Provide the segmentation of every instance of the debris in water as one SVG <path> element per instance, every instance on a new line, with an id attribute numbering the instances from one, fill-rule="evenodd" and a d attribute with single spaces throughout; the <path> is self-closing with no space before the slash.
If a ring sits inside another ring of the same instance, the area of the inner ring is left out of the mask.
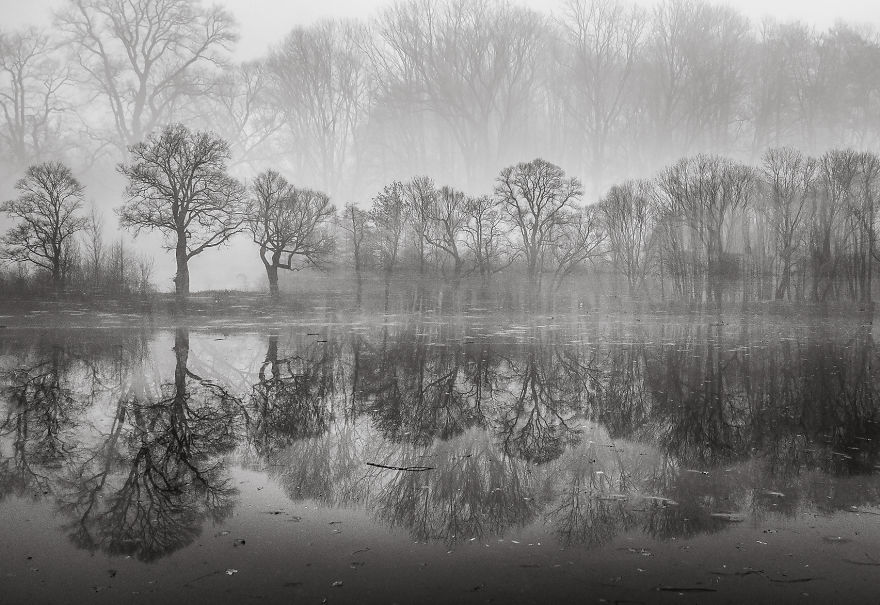
<path id="1" fill-rule="evenodd" d="M 628 495 L 622 494 L 608 494 L 606 495 L 599 495 L 595 496 L 597 500 L 604 501 L 625 501 L 629 499 Z"/>
<path id="2" fill-rule="evenodd" d="M 871 560 L 866 561 L 862 561 L 850 559 L 847 558 L 843 559 L 845 562 L 857 565 L 868 566 L 880 566 L 880 562 L 872 558 L 866 553 L 865 557 Z"/>
<path id="3" fill-rule="evenodd" d="M 871 511 L 857 508 L 856 506 L 850 506 L 848 510 L 853 513 L 862 514 L 875 515 L 880 516 L 880 512 Z"/>
<path id="4" fill-rule="evenodd" d="M 693 592 L 717 592 L 717 589 L 713 588 L 703 587 L 685 587 L 663 586 L 658 586 L 656 590 L 660 591 L 669 592 L 678 592 L 682 593 Z"/>
<path id="5" fill-rule="evenodd" d="M 763 490 L 761 493 L 766 496 L 774 497 L 779 498 L 783 498 L 785 497 L 784 493 L 776 491 L 767 490 Z"/>
<path id="6" fill-rule="evenodd" d="M 717 570 L 718 571 L 710 571 L 710 573 L 714 575 L 725 576 L 746 576 L 756 574 L 760 575 L 764 573 L 764 570 L 760 570 L 751 568 L 744 568 L 743 570 L 730 572 Z"/>
<path id="7" fill-rule="evenodd" d="M 390 466 L 369 462 L 366 463 L 366 464 L 373 467 L 391 470 L 405 471 L 416 472 L 420 472 L 430 470 L 434 470 L 434 467 L 422 466 L 414 466 L 404 467 Z"/>

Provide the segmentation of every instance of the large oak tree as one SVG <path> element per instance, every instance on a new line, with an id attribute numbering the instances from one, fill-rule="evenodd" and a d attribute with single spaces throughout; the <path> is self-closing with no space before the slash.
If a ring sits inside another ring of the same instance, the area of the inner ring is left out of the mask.
<path id="1" fill-rule="evenodd" d="M 240 231 L 244 222 L 244 188 L 227 174 L 228 146 L 224 140 L 209 132 L 191 131 L 184 125 L 175 124 L 149 136 L 146 141 L 129 147 L 130 162 L 119 166 L 119 170 L 129 180 L 126 190 L 129 200 L 117 210 L 122 226 L 135 232 L 158 230 L 166 237 L 166 249 L 175 251 L 177 266 L 174 289 L 179 297 L 189 294 L 189 260 L 208 249 L 222 245 L 233 235 Z"/>

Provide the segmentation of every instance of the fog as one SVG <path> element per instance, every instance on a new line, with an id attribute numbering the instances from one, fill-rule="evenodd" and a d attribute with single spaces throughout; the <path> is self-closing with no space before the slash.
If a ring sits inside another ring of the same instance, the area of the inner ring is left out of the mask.
<path id="1" fill-rule="evenodd" d="M 10 199 L 27 166 L 46 160 L 62 160 L 85 186 L 84 198 L 104 216 L 104 234 L 155 260 L 153 282 L 159 290 L 169 290 L 174 260 L 157 233 L 119 234 L 115 210 L 125 199 L 125 180 L 115 167 L 130 160 L 128 148 L 172 122 L 214 132 L 229 143 L 228 171 L 246 185 L 262 170 L 278 169 L 293 186 L 324 191 L 338 210 L 349 203 L 366 210 L 385 185 L 423 175 L 473 196 L 492 194 L 502 168 L 541 157 L 584 184 L 580 204 L 593 205 L 614 185 L 631 178 L 650 178 L 678 159 L 712 152 L 756 166 L 769 147 L 791 146 L 816 157 L 833 148 L 876 149 L 880 126 L 875 107 L 880 92 L 879 44 L 868 3 L 846 2 L 805 7 L 797 3 L 621 2 L 498 2 L 494 0 L 302 3 L 225 1 L 218 10 L 196 1 L 135 2 L 145 13 L 120 14 L 123 34 L 111 31 L 112 3 L 72 0 L 3 8 L 13 13 L 4 29 L 4 112 L 0 117 L 0 198 Z M 265 281 L 253 243 L 241 234 L 221 248 L 193 259 L 192 288 L 258 288 Z M 155 48 L 131 43 L 147 37 L 150 6 L 170 9 L 155 22 L 168 31 Z"/>

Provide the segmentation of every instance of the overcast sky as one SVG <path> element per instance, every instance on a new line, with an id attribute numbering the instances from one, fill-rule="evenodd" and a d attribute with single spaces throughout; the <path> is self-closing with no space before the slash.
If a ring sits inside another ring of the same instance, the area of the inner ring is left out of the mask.
<path id="1" fill-rule="evenodd" d="M 373 14 L 377 8 L 388 4 L 389 0 L 219 0 L 220 4 L 227 6 L 240 22 L 241 40 L 239 46 L 239 58 L 252 58 L 263 53 L 268 46 L 279 40 L 294 24 L 312 22 L 323 17 L 364 17 Z M 880 2 L 876 0 L 737 0 L 726 3 L 738 8 L 754 19 L 770 16 L 785 20 L 796 19 L 824 28 L 841 19 L 856 22 L 866 22 L 880 28 Z M 1 14 L 0 23 L 7 27 L 31 23 L 48 24 L 51 9 L 60 5 L 62 0 L 0 0 Z M 558 0 L 518 0 L 523 4 L 547 11 L 553 10 L 558 4 Z M 636 0 L 639 4 L 650 6 L 658 0 Z"/>

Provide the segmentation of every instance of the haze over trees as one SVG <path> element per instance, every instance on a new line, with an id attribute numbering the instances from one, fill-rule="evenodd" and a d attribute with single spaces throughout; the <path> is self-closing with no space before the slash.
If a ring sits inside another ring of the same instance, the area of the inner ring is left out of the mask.
<path id="1" fill-rule="evenodd" d="M 115 185 L 91 186 L 121 161 L 129 199 L 119 214 L 123 228 L 160 231 L 175 254 L 176 292 L 188 292 L 188 259 L 228 241 L 248 225 L 272 291 L 278 269 L 314 266 L 396 275 L 488 280 L 500 270 L 522 275 L 537 284 L 545 274 L 556 287 L 586 270 L 620 273 L 628 289 L 718 300 L 725 283 L 735 278 L 754 298 L 827 300 L 839 296 L 869 300 L 876 254 L 877 149 L 880 125 L 874 106 L 880 92 L 880 37 L 869 28 L 841 23 L 822 31 L 797 23 L 751 22 L 734 9 L 696 0 L 665 0 L 648 9 L 620 0 L 566 0 L 553 10 L 539 11 L 499 0 L 408 0 L 390 5 L 361 22 L 332 20 L 294 27 L 262 56 L 242 63 L 235 59 L 236 23 L 229 13 L 198 0 L 65 0 L 51 30 L 0 31 L 0 186 L 10 188 L 29 167 L 60 159 L 86 184 L 100 211 L 69 244 L 71 276 L 94 285 L 145 283 L 152 263 L 125 246 L 102 241 L 118 226 L 104 216 L 119 196 Z M 259 204 L 242 205 L 248 185 L 269 170 L 285 175 L 290 192 L 270 200 L 276 212 L 297 214 L 260 227 Z M 183 129 L 204 142 L 179 152 L 158 142 Z M 171 184 L 188 178 L 176 170 L 205 152 L 193 190 Z M 3 280 L 30 280 L 24 260 Z M 335 217 L 330 204 L 346 210 Z"/>
<path id="2" fill-rule="evenodd" d="M 205 8 L 202 3 L 189 0 L 136 0 L 128 3 L 111 0 L 69 0 L 56 18 L 56 23 L 79 68 L 79 77 L 84 78 L 84 87 L 101 103 L 84 122 L 85 132 L 100 143 L 114 145 L 120 154 L 125 154 L 127 146 L 141 142 L 147 135 L 173 121 L 189 100 L 207 92 L 212 84 L 210 74 L 204 68 L 219 65 L 236 39 L 234 19 L 219 7 Z M 111 126 L 106 128 L 109 116 Z"/>

